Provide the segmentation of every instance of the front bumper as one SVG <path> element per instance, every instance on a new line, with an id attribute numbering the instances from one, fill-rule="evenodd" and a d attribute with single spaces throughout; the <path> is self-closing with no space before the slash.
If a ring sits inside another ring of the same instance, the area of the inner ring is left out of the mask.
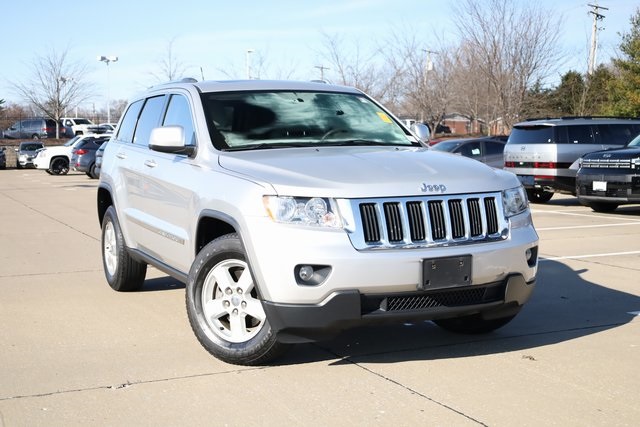
<path id="1" fill-rule="evenodd" d="M 535 278 L 527 283 L 521 274 L 514 274 L 501 281 L 482 285 L 443 289 L 434 291 L 393 294 L 363 294 L 355 290 L 347 290 L 334 293 L 320 304 L 284 304 L 264 301 L 263 306 L 272 328 L 278 332 L 278 338 L 281 342 L 296 343 L 325 339 L 335 335 L 344 329 L 359 325 L 373 323 L 396 322 L 411 320 L 429 320 L 470 315 L 480 313 L 485 318 L 499 318 L 515 314 L 529 298 L 535 286 Z"/>
<path id="2" fill-rule="evenodd" d="M 640 172 L 633 170 L 623 171 L 617 170 L 613 173 L 604 174 L 602 170 L 595 171 L 585 170 L 581 170 L 576 179 L 577 196 L 581 201 L 590 202 L 633 203 L 640 203 Z"/>

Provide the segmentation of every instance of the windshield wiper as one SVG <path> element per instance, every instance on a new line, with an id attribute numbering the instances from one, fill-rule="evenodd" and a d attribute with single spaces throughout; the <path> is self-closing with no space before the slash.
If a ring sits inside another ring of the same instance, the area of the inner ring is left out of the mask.
<path id="1" fill-rule="evenodd" d="M 285 148 L 291 148 L 308 147 L 311 145 L 307 143 L 282 142 L 284 143 L 263 143 L 251 144 L 233 147 L 229 147 L 224 149 L 224 151 L 237 151 L 266 149 Z"/>
<path id="2" fill-rule="evenodd" d="M 387 142 L 371 140 L 361 139 L 352 139 L 348 140 L 326 141 L 317 145 L 330 146 L 404 146 L 409 147 L 413 145 L 407 140 L 407 144 L 395 142 Z"/>

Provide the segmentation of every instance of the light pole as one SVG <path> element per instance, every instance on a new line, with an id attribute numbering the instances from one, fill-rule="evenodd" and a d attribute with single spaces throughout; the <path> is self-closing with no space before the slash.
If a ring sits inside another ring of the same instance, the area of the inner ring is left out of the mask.
<path id="1" fill-rule="evenodd" d="M 255 50 L 253 49 L 247 49 L 246 52 L 246 71 L 247 79 L 251 79 L 251 71 L 250 54 L 255 52 Z"/>
<path id="2" fill-rule="evenodd" d="M 118 57 L 116 56 L 99 56 L 98 55 L 97 60 L 101 62 L 105 62 L 107 66 L 107 90 L 106 94 L 107 108 L 107 122 L 111 124 L 110 113 L 110 108 L 109 79 L 109 63 L 118 61 Z"/>

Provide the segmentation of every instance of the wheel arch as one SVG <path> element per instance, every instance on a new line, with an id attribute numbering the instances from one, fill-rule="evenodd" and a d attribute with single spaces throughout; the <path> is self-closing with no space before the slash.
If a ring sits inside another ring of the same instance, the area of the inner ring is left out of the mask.
<path id="1" fill-rule="evenodd" d="M 224 235 L 232 233 L 237 233 L 241 241 L 243 240 L 241 235 L 239 223 L 230 216 L 220 212 L 209 210 L 205 210 L 200 215 L 197 226 L 194 243 L 194 257 L 198 254 L 202 248 L 215 239 Z"/>
<path id="2" fill-rule="evenodd" d="M 67 161 L 67 163 L 70 163 L 70 161 L 69 157 L 63 154 L 56 154 L 51 157 L 49 163 L 49 167 L 51 167 L 54 161 L 61 158 Z"/>
<path id="3" fill-rule="evenodd" d="M 101 227 L 106 212 L 109 206 L 113 205 L 113 201 L 110 189 L 108 186 L 104 185 L 98 188 L 97 195 L 97 207 L 98 219 Z"/>

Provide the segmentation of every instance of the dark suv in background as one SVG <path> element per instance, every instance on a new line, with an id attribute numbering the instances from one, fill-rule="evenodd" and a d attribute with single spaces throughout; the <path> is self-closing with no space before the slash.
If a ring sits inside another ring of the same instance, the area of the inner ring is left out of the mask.
<path id="1" fill-rule="evenodd" d="M 640 131 L 640 119 L 613 117 L 562 117 L 530 120 L 514 125 L 504 152 L 505 170 L 515 173 L 526 189 L 530 201 L 543 204 L 552 198 L 554 192 L 575 194 L 577 164 L 573 165 L 579 158 L 587 153 L 625 147 Z"/>
<path id="2" fill-rule="evenodd" d="M 16 139 L 29 138 L 33 139 L 48 138 L 56 138 L 56 124 L 55 120 L 42 118 L 31 118 L 17 121 L 4 131 L 4 137 L 10 139 Z M 65 128 L 60 125 L 60 134 L 65 135 Z"/>
<path id="3" fill-rule="evenodd" d="M 615 210 L 621 204 L 640 204 L 640 134 L 623 148 L 593 152 L 585 155 L 579 161 L 580 167 L 576 176 L 576 193 L 581 204 L 591 207 L 595 212 L 607 212 Z"/>

